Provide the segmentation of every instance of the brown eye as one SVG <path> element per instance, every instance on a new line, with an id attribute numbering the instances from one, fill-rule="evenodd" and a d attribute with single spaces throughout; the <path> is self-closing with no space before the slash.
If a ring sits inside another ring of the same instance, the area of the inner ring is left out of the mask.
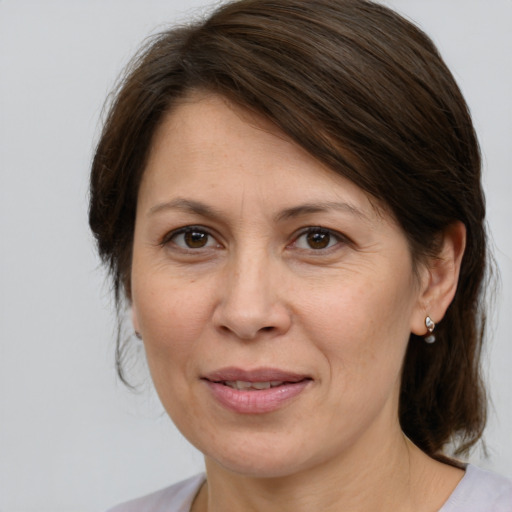
<path id="1" fill-rule="evenodd" d="M 318 250 L 327 249 L 339 243 L 343 238 L 330 230 L 317 227 L 318 228 L 311 228 L 301 234 L 296 240 L 294 246 L 300 249 L 313 250 Z"/>
<path id="2" fill-rule="evenodd" d="M 201 248 L 206 246 L 208 242 L 209 237 L 207 233 L 198 231 L 188 231 L 184 233 L 184 240 L 186 245 L 190 248 Z"/>
<path id="3" fill-rule="evenodd" d="M 326 232 L 311 232 L 306 235 L 307 242 L 309 246 L 313 249 L 324 249 L 329 246 L 331 238 L 330 233 Z"/>
<path id="4" fill-rule="evenodd" d="M 211 236 L 209 232 L 200 228 L 192 227 L 186 227 L 171 235 L 167 240 L 177 246 L 184 249 L 201 249 L 205 248 L 216 247 L 219 245 L 213 236 Z"/>

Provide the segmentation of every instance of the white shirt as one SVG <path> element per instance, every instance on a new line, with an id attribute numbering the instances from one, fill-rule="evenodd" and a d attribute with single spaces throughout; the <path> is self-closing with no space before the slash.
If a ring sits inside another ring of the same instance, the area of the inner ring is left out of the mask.
<path id="1" fill-rule="evenodd" d="M 489 471 L 483 470 L 472 465 L 468 465 L 464 476 L 439 512 L 512 512 L 512 481 Z M 190 512 L 191 505 L 205 478 L 203 473 L 156 492 L 115 507 L 108 512 Z"/>

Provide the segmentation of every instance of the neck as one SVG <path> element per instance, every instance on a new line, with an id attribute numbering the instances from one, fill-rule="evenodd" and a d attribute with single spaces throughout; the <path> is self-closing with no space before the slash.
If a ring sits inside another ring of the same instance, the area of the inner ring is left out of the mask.
<path id="1" fill-rule="evenodd" d="M 397 424 L 395 435 L 380 439 L 367 439 L 360 449 L 353 449 L 339 458 L 320 463 L 305 470 L 290 475 L 274 478 L 263 478 L 236 474 L 221 467 L 213 460 L 206 458 L 208 483 L 201 491 L 192 510 L 196 512 L 233 512 L 243 510 L 247 512 L 288 512 L 304 512 L 314 510 L 338 512 L 345 510 L 367 512 L 389 512 L 435 510 L 439 509 L 463 475 L 461 471 L 439 463 L 429 458 L 404 437 Z"/>

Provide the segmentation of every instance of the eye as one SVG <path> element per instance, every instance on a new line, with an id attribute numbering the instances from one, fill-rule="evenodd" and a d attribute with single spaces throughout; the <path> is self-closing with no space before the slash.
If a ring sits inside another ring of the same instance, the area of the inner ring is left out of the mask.
<path id="1" fill-rule="evenodd" d="M 183 249 L 194 250 L 213 247 L 219 247 L 219 243 L 215 239 L 208 231 L 201 227 L 189 226 L 173 232 L 163 240 L 163 244 L 171 242 L 175 245 Z"/>
<path id="2" fill-rule="evenodd" d="M 308 229 L 297 237 L 294 243 L 296 248 L 310 250 L 324 250 L 334 246 L 342 241 L 342 236 L 337 234 L 330 230 L 319 227 L 313 227 Z"/>

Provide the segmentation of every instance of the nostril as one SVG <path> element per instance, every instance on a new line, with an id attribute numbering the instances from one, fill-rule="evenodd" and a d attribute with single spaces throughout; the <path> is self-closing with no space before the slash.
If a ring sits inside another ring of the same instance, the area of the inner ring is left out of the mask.
<path id="1" fill-rule="evenodd" d="M 238 303 L 223 304 L 216 308 L 212 318 L 213 324 L 218 333 L 225 335 L 236 335 L 239 339 L 253 340 L 259 336 L 270 337 L 285 333 L 290 326 L 291 320 L 291 316 L 285 308 L 280 305 L 271 305 L 267 308 L 265 303 L 254 307 L 241 305 Z"/>

